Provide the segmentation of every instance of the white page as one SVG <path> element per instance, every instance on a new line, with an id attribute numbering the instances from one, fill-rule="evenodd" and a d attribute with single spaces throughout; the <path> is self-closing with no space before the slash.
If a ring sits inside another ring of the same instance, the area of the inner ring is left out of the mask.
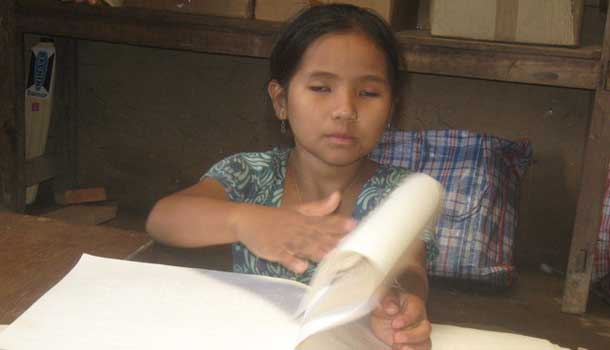
<path id="1" fill-rule="evenodd" d="M 84 255 L 74 269 L 5 330 L 0 333 L 0 350 L 78 350 L 139 349 L 154 350 L 249 349 L 292 350 L 298 332 L 297 326 L 292 320 L 292 313 L 296 310 L 306 286 L 295 282 L 265 277 L 117 260 Z M 545 340 L 511 334 L 440 325 L 433 325 L 432 340 L 434 350 L 558 350 L 562 349 Z M 325 332 L 319 336 L 306 340 L 302 350 L 379 350 L 383 348 L 370 331 L 367 317 Z"/>
<path id="2" fill-rule="evenodd" d="M 344 240 L 336 250 L 338 252 L 344 251 L 357 253 L 366 258 L 380 271 L 391 271 L 395 265 L 404 255 L 413 242 L 420 238 L 425 229 L 435 224 L 441 209 L 444 193 L 442 185 L 432 177 L 422 173 L 415 173 L 406 177 L 399 185 L 371 214 L 366 216 L 356 229 Z"/>
<path id="3" fill-rule="evenodd" d="M 368 314 L 375 306 L 389 281 L 393 280 L 402 269 L 401 265 L 416 240 L 420 239 L 424 230 L 434 224 L 440 213 L 444 191 L 441 184 L 428 175 L 416 173 L 405 178 L 394 191 L 347 236 L 319 265 L 312 281 L 311 287 L 303 300 L 299 310 L 303 315 L 300 339 L 304 339 L 329 327 L 349 322 Z"/>
<path id="4" fill-rule="evenodd" d="M 546 340 L 538 338 L 509 333 L 482 330 L 446 325 L 433 324 L 432 329 L 432 333 L 431 337 L 433 346 L 433 350 L 568 350 L 570 349 L 560 347 Z"/>
<path id="5" fill-rule="evenodd" d="M 149 350 L 186 349 L 265 349 L 292 350 L 297 334 L 297 326 L 291 319 L 306 286 L 290 281 L 254 276 L 100 258 L 84 255 L 76 267 L 61 281 L 40 299 L 0 335 L 0 349 L 21 350 L 145 349 Z"/>

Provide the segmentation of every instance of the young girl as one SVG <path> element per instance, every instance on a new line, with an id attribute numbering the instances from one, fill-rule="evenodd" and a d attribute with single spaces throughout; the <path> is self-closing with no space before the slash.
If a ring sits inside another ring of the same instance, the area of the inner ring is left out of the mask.
<path id="1" fill-rule="evenodd" d="M 268 91 L 283 132 L 291 131 L 295 147 L 256 153 L 242 153 L 227 158 L 214 165 L 196 185 L 162 199 L 155 205 L 148 219 L 147 230 L 156 239 L 168 244 L 186 247 L 197 247 L 233 243 L 234 271 L 294 279 L 308 284 L 317 263 L 371 210 L 408 174 L 408 170 L 376 163 L 366 158 L 390 122 L 399 94 L 399 80 L 402 56 L 393 34 L 384 21 L 369 11 L 349 5 L 326 5 L 311 7 L 289 23 L 280 36 L 270 57 L 271 76 Z M 418 242 L 418 253 L 409 261 L 400 281 L 404 287 L 389 291 L 371 317 L 371 327 L 377 337 L 395 349 L 429 349 L 431 328 L 426 313 L 428 286 L 425 265 L 427 255 L 435 248 L 431 237 Z"/>

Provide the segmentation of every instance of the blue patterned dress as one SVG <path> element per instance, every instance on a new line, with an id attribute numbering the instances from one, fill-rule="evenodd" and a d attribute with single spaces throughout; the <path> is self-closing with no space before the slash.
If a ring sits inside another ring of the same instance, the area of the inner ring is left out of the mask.
<path id="1" fill-rule="evenodd" d="M 223 185 L 230 201 L 275 207 L 279 207 L 283 196 L 287 165 L 290 149 L 275 149 L 265 152 L 240 153 L 226 158 L 215 164 L 202 178 L 213 178 Z M 381 200 L 395 188 L 402 178 L 409 174 L 409 170 L 399 167 L 387 165 L 380 165 L 373 176 L 365 183 L 357 199 L 355 208 L 352 214 L 353 218 L 360 220 L 379 204 Z M 234 243 L 233 248 L 233 272 L 255 274 L 290 279 L 309 284 L 317 265 L 311 261 L 308 269 L 302 274 L 295 274 L 277 263 L 266 260 L 255 255 L 241 243 Z M 428 262 L 436 256 L 437 250 L 433 235 L 427 231 L 423 238 L 426 245 Z"/>

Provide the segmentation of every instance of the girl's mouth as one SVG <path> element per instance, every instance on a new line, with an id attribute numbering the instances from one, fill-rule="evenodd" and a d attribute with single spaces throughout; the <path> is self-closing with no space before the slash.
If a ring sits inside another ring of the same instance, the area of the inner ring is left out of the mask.
<path id="1" fill-rule="evenodd" d="M 331 142 L 337 144 L 346 145 L 351 144 L 355 142 L 356 138 L 348 134 L 340 133 L 332 133 L 325 136 L 331 141 Z"/>

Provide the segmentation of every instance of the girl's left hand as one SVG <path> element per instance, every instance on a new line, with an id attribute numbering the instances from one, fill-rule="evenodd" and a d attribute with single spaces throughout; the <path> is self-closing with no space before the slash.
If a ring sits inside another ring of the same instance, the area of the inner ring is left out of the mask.
<path id="1" fill-rule="evenodd" d="M 395 289 L 391 289 L 384 297 L 381 303 L 372 314 L 371 319 L 371 325 L 373 332 L 378 338 L 388 345 L 392 346 L 392 350 L 431 350 L 431 345 L 430 335 L 431 333 L 431 325 L 427 318 L 426 306 L 423 300 L 419 297 L 413 294 L 401 292 Z"/>

